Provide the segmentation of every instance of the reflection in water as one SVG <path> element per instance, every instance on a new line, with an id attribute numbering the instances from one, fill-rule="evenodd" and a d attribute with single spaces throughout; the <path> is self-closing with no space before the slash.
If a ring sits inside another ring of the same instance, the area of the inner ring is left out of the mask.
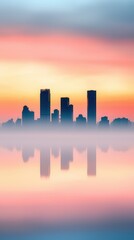
<path id="1" fill-rule="evenodd" d="M 56 158 L 58 158 L 60 153 L 58 152 L 60 152 L 59 147 L 60 146 L 52 146 L 52 155 Z"/>
<path id="2" fill-rule="evenodd" d="M 22 147 L 22 157 L 24 162 L 27 162 L 29 159 L 30 158 L 34 157 L 34 148 L 31 146 L 29 146 L 25 144 L 23 144 Z"/>
<path id="3" fill-rule="evenodd" d="M 70 161 L 71 162 L 73 162 L 73 145 L 67 146 L 63 146 L 61 143 L 61 147 L 60 145 L 57 149 L 54 145 L 52 148 L 53 152 L 52 152 L 55 157 L 58 157 L 59 155 L 59 147 L 61 149 L 60 153 L 61 165 L 61 170 L 69 170 Z M 40 146 L 39 150 L 40 152 L 40 176 L 43 177 L 50 177 L 50 171 L 51 173 L 50 166 L 51 157 L 50 153 L 51 147 L 49 146 Z M 90 146 L 86 146 L 88 147 L 84 149 L 87 150 L 87 175 L 90 176 L 95 176 L 96 174 L 96 145 L 91 144 Z M 28 161 L 30 159 L 28 158 L 34 157 L 34 149 L 30 146 L 26 145 L 28 146 L 23 145 L 25 146 L 22 146 L 22 157 L 24 162 Z M 85 160 L 86 162 L 86 158 L 82 160 Z"/>
<path id="4" fill-rule="evenodd" d="M 96 176 L 96 146 L 92 145 L 91 145 L 87 147 L 87 175 L 90 176 Z"/>
<path id="5" fill-rule="evenodd" d="M 61 170 L 69 170 L 69 165 L 72 160 L 73 162 L 73 146 L 68 146 L 64 147 L 66 146 L 61 146 Z"/>
<path id="6" fill-rule="evenodd" d="M 43 177 L 49 177 L 50 175 L 50 149 L 47 145 L 47 147 L 44 146 L 44 148 L 41 148 L 40 151 L 40 176 Z"/>
<path id="7" fill-rule="evenodd" d="M 43 177 L 50 177 L 50 171 L 51 173 L 50 164 L 51 158 L 50 151 L 51 147 L 49 146 L 42 146 L 39 148 L 40 154 L 40 176 Z M 70 161 L 71 162 L 73 162 L 73 145 L 71 146 L 65 146 L 61 145 L 60 147 L 61 149 L 60 153 L 61 165 L 61 170 L 69 170 Z M 86 148 L 87 150 L 87 175 L 90 176 L 95 176 L 96 174 L 96 147 L 95 145 L 91 145 Z M 27 146 L 23 147 L 22 148 L 22 157 L 24 162 L 28 161 L 30 159 L 28 158 L 34 157 L 34 149 L 28 146 L 26 147 Z M 52 147 L 54 156 L 58 158 L 59 154 L 58 148 Z M 86 157 L 84 160 L 86 161 Z M 55 153 L 54 151 L 55 149 Z"/>
<path id="8" fill-rule="evenodd" d="M 119 136 L 114 137 L 110 136 L 106 137 L 98 136 L 75 138 L 51 138 L 42 137 L 25 136 L 19 137 L 8 136 L 0 139 L 0 222 L 0 239 L 27 240 L 46 239 L 50 240 L 69 239 L 77 240 L 100 239 L 134 239 L 134 183 L 134 161 L 133 157 L 134 153 L 134 139 L 130 136 L 125 137 Z M 42 178 L 49 178 L 48 181 L 42 181 Z"/>
<path id="9" fill-rule="evenodd" d="M 43 138 L 42 140 L 37 138 L 35 142 L 31 136 L 29 140 L 27 140 L 26 142 L 24 138 L 16 138 L 9 140 L 5 139 L 0 141 L 1 146 L 5 147 L 6 148 L 11 151 L 12 151 L 15 147 L 17 151 L 21 151 L 22 153 L 22 158 L 24 162 L 28 162 L 30 158 L 34 158 L 35 149 L 38 149 L 40 152 L 40 177 L 50 177 L 51 170 L 50 167 L 51 158 L 54 156 L 56 158 L 60 157 L 61 163 L 61 170 L 69 170 L 70 164 L 73 160 L 73 152 L 75 148 L 81 155 L 84 151 L 88 151 L 83 161 L 87 162 L 87 176 L 96 176 L 96 151 L 97 145 L 103 152 L 107 153 L 110 147 L 111 147 L 116 151 L 126 151 L 130 149 L 133 145 L 132 137 L 131 136 L 123 139 L 122 136 L 116 136 L 115 138 L 107 136 L 106 139 L 105 139 L 101 137 L 97 136 L 97 138 L 93 138 L 87 139 L 86 138 L 78 140 L 77 138 L 73 141 L 70 139 L 66 141 L 67 140 L 58 140 L 54 141 L 51 138 L 47 145 Z"/>

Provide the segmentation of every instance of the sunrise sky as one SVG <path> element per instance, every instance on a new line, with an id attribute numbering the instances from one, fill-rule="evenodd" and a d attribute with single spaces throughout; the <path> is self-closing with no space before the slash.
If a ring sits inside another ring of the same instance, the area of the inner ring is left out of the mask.
<path id="1" fill-rule="evenodd" d="M 5 121 L 13 117 L 15 121 L 17 117 L 21 117 L 21 113 L 23 105 L 28 105 L 30 109 L 36 111 L 36 117 L 39 117 L 39 96 L 40 88 L 50 88 L 52 97 L 52 109 L 60 107 L 60 97 L 66 96 L 70 97 L 72 105 L 74 103 L 75 118 L 79 113 L 83 113 L 86 117 L 86 91 L 92 89 L 97 89 L 97 109 L 98 121 L 102 115 L 108 115 L 111 120 L 116 117 L 127 116 L 134 122 L 134 0 L 83 0 L 31 0 L 26 1 L 18 0 L 0 0 L 0 122 Z"/>

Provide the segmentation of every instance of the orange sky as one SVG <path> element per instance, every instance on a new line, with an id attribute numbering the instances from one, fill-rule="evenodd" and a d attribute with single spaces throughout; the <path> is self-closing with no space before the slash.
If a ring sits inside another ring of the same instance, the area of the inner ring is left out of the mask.
<path id="1" fill-rule="evenodd" d="M 102 115 L 108 115 L 112 119 L 118 116 L 126 116 L 133 120 L 134 120 L 134 96 L 134 83 L 133 78 L 134 70 L 134 42 L 131 40 L 115 40 L 91 37 L 89 36 L 83 37 L 78 35 L 54 33 L 53 34 L 39 35 L 38 36 L 15 35 L 8 36 L 4 35 L 0 37 L 0 122 L 8 119 L 12 117 L 15 119 L 21 116 L 21 112 L 23 105 L 27 104 L 30 108 L 36 112 L 36 117 L 39 117 L 39 94 L 40 88 L 50 88 L 52 92 L 52 109 L 59 106 L 61 96 L 69 96 L 72 102 L 75 106 L 75 118 L 80 111 L 86 116 L 86 91 L 92 89 L 96 89 L 98 93 L 98 121 Z"/>

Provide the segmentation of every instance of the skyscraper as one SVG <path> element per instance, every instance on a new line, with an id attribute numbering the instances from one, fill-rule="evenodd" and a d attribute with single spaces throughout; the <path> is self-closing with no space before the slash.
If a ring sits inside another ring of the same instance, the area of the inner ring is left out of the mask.
<path id="1" fill-rule="evenodd" d="M 22 124 L 23 126 L 27 126 L 28 124 L 28 126 L 34 123 L 34 112 L 29 110 L 30 109 L 26 106 L 23 107 L 22 116 Z"/>
<path id="2" fill-rule="evenodd" d="M 68 119 L 69 123 L 72 123 L 73 121 L 73 105 L 71 103 L 68 108 Z"/>
<path id="3" fill-rule="evenodd" d="M 96 124 L 96 91 L 90 90 L 92 91 L 87 91 L 87 121 L 90 126 L 95 126 Z"/>
<path id="4" fill-rule="evenodd" d="M 46 90 L 41 89 L 40 94 L 40 118 L 42 122 L 44 122 L 49 123 L 50 121 L 50 112 L 51 102 L 50 89 L 44 89 Z"/>
<path id="5" fill-rule="evenodd" d="M 69 102 L 69 98 L 65 97 L 63 98 L 61 98 L 61 122 L 65 122 L 67 120 L 68 110 Z"/>
<path id="6" fill-rule="evenodd" d="M 70 99 L 66 97 L 62 97 L 64 98 L 61 98 L 61 123 L 72 123 L 73 121 L 73 105 L 70 105 L 69 100 Z"/>
<path id="7" fill-rule="evenodd" d="M 56 108 L 52 114 L 52 123 L 57 124 L 59 123 L 59 110 L 57 109 Z"/>

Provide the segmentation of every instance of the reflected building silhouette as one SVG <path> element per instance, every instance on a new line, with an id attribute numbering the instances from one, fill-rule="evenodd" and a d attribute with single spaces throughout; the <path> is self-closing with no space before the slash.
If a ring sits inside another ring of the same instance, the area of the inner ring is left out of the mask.
<path id="1" fill-rule="evenodd" d="M 33 148 L 30 144 L 30 146 L 25 144 L 23 144 L 22 149 L 22 158 L 24 162 L 28 162 L 31 157 L 34 157 L 34 146 Z"/>
<path id="2" fill-rule="evenodd" d="M 96 176 L 96 145 L 90 144 L 92 145 L 88 145 L 87 148 L 87 175 L 90 176 Z"/>
<path id="3" fill-rule="evenodd" d="M 73 161 L 73 146 L 61 146 L 61 170 L 69 170 L 69 163 Z"/>
<path id="4" fill-rule="evenodd" d="M 41 147 L 40 150 L 40 176 L 42 177 L 46 177 L 46 178 L 50 177 L 50 147 L 48 146 L 43 146 L 45 147 Z"/>
<path id="5" fill-rule="evenodd" d="M 86 151 L 87 147 L 86 149 L 86 144 L 78 144 L 75 146 L 76 150 L 80 153 L 84 153 L 82 152 Z"/>
<path id="6" fill-rule="evenodd" d="M 102 152 L 106 152 L 104 153 L 108 152 L 109 148 L 109 144 L 107 142 L 105 143 L 101 142 L 100 141 L 99 146 Z"/>
<path id="7" fill-rule="evenodd" d="M 52 156 L 53 154 L 54 158 L 58 158 L 60 154 L 60 151 L 59 146 L 52 146 Z"/>
<path id="8" fill-rule="evenodd" d="M 17 138 L 16 136 L 6 136 L 0 139 L 0 147 L 5 148 L 11 151 L 13 151 L 16 147 L 17 151 L 21 151 L 23 161 L 26 162 L 32 157 L 34 157 L 34 150 L 37 149 L 40 151 L 40 177 L 50 177 L 50 165 L 51 161 L 50 161 L 52 154 L 55 158 L 59 157 L 60 152 L 60 157 L 61 163 L 60 161 L 61 170 L 69 170 L 70 164 L 73 160 L 73 150 L 75 149 L 80 152 L 76 154 L 83 154 L 84 150 L 86 153 L 86 159 L 82 159 L 87 162 L 87 176 L 96 176 L 96 144 L 103 152 L 107 152 L 110 146 L 114 151 L 119 151 L 123 152 L 133 148 L 134 146 L 134 135 L 126 135 L 122 142 L 122 135 L 115 135 L 117 136 L 111 135 L 100 135 L 94 138 L 92 134 L 90 138 L 86 138 L 86 136 L 72 140 L 73 139 L 61 137 L 58 141 L 57 137 L 56 139 L 52 138 L 52 142 L 48 140 L 48 143 L 45 142 L 46 138 L 41 138 L 41 136 L 33 138 L 33 135 L 26 139 L 22 136 Z"/>

